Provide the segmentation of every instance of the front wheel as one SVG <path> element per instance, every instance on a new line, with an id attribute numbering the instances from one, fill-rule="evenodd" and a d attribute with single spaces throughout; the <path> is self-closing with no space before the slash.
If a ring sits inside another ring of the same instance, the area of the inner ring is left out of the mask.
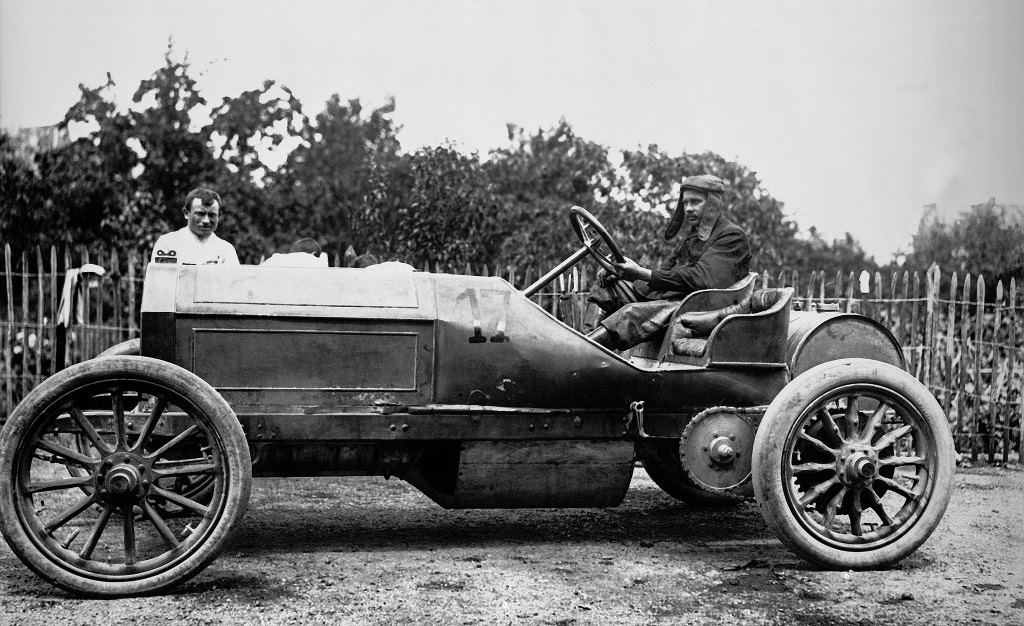
<path id="1" fill-rule="evenodd" d="M 843 569 L 885 568 L 908 556 L 926 540 L 938 525 L 950 498 L 954 473 L 953 443 L 944 414 L 927 389 L 905 371 L 890 365 L 866 359 L 848 359 L 821 364 L 794 379 L 769 406 L 755 437 L 752 470 L 754 492 L 767 524 L 785 544 L 807 560 L 825 567 Z"/>
<path id="2" fill-rule="evenodd" d="M 212 387 L 190 372 L 170 363 L 138 356 L 112 356 L 83 362 L 56 374 L 32 391 L 11 415 L 0 436 L 0 529 L 14 552 L 32 570 L 51 583 L 77 593 L 99 596 L 129 596 L 159 591 L 194 576 L 216 557 L 244 516 L 251 486 L 251 464 L 245 436 L 230 406 Z M 209 482 L 210 494 L 201 498 L 173 489 L 179 479 Z M 167 515 L 167 503 L 173 503 L 178 515 Z M 70 445 L 73 441 L 88 441 L 88 447 Z"/>

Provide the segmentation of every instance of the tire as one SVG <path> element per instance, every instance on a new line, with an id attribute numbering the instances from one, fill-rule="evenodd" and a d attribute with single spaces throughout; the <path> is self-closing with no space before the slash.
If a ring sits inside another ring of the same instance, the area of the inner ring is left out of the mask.
<path id="1" fill-rule="evenodd" d="M 107 597 L 140 595 L 161 591 L 195 575 L 215 559 L 244 516 L 251 488 L 251 463 L 245 436 L 230 406 L 213 388 L 193 374 L 173 364 L 140 356 L 114 356 L 82 362 L 53 376 L 31 392 L 13 413 L 0 434 L 0 530 L 14 552 L 31 570 L 52 584 L 78 594 Z M 197 502 L 160 487 L 161 482 L 182 476 L 211 477 L 213 485 L 208 503 Z M 165 519 L 155 504 L 161 499 L 176 502 L 187 514 L 174 520 Z M 68 434 L 89 439 L 94 455 L 84 454 L 65 444 Z M 200 457 L 182 458 L 178 448 L 200 451 Z M 78 472 L 68 472 L 67 465 L 77 465 Z"/>
<path id="2" fill-rule="evenodd" d="M 847 359 L 818 365 L 791 381 L 770 405 L 755 436 L 752 475 L 755 495 L 767 524 L 785 545 L 808 561 L 827 568 L 859 570 L 890 567 L 916 550 L 937 527 L 951 495 L 955 463 L 951 433 L 941 408 L 924 386 L 900 368 L 867 359 Z"/>
<path id="3" fill-rule="evenodd" d="M 721 494 L 713 494 L 698 487 L 688 475 L 679 458 L 679 439 L 667 439 L 649 442 L 650 446 L 643 455 L 644 467 L 653 482 L 672 497 L 689 504 L 714 508 L 722 508 L 734 506 L 744 501 L 743 497 Z"/>
<path id="4" fill-rule="evenodd" d="M 141 355 L 141 339 L 136 338 L 121 342 L 99 353 L 96 358 L 115 356 L 136 356 Z"/>

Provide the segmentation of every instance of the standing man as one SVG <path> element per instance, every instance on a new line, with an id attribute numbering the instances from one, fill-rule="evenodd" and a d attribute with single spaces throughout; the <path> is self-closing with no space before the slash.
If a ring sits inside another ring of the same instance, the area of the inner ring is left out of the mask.
<path id="1" fill-rule="evenodd" d="M 218 225 L 222 203 L 219 195 L 210 189 L 198 188 L 191 191 L 187 196 L 183 210 L 187 225 L 179 230 L 167 233 L 158 238 L 154 246 L 151 262 L 162 263 L 203 264 L 229 264 L 238 265 L 239 261 L 234 247 L 214 233 Z"/>
<path id="2" fill-rule="evenodd" d="M 748 275 L 751 258 L 750 247 L 745 231 L 722 215 L 724 182 L 713 174 L 687 177 L 682 181 L 678 206 L 665 231 L 664 240 L 669 241 L 686 225 L 686 237 L 670 258 L 658 269 L 646 269 L 627 257 L 622 263 L 614 263 L 619 277 L 605 276 L 601 285 L 591 292 L 590 298 L 609 314 L 589 336 L 600 344 L 617 350 L 626 349 L 651 338 L 667 325 L 680 300 L 696 290 L 728 287 Z"/>

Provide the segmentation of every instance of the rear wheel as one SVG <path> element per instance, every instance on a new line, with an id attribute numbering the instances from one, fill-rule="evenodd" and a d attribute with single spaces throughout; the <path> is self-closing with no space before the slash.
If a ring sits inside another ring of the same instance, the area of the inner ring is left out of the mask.
<path id="1" fill-rule="evenodd" d="M 77 593 L 102 596 L 137 595 L 161 590 L 194 576 L 216 557 L 244 515 L 251 484 L 251 464 L 244 434 L 228 403 L 204 381 L 178 366 L 145 357 L 115 356 L 84 362 L 60 372 L 35 389 L 12 414 L 0 436 L 0 529 L 15 553 L 36 573 L 55 585 Z M 167 488 L 182 478 L 210 483 L 209 497 L 200 498 Z M 69 439 L 88 442 L 87 451 L 67 444 Z M 168 502 L 178 514 L 167 515 Z"/>
<path id="2" fill-rule="evenodd" d="M 811 562 L 831 568 L 864 569 L 890 566 L 916 550 L 936 528 L 950 499 L 954 467 L 953 442 L 941 407 L 919 381 L 897 367 L 865 359 L 849 359 L 820 365 L 795 378 L 772 403 L 762 421 L 754 442 L 753 477 L 755 494 L 768 525 L 787 546 Z"/>

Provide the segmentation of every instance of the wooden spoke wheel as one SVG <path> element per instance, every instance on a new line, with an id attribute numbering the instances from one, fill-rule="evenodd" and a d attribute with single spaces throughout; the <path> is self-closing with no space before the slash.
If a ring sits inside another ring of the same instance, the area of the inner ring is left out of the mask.
<path id="1" fill-rule="evenodd" d="M 755 437 L 753 467 L 754 491 L 766 521 L 784 543 L 803 557 L 822 566 L 847 569 L 888 567 L 916 550 L 937 526 L 949 500 L 955 463 L 951 436 L 942 410 L 924 386 L 902 369 L 866 359 L 848 359 L 819 365 L 793 380 L 771 404 Z"/>
<path id="2" fill-rule="evenodd" d="M 53 376 L 31 392 L 10 417 L 0 436 L 0 529 L 14 552 L 37 574 L 56 585 L 77 593 L 101 596 L 122 596 L 152 593 L 192 577 L 215 558 L 244 515 L 251 486 L 251 464 L 244 434 L 230 407 L 214 389 L 189 371 L 165 362 L 138 356 L 115 356 L 83 362 Z M 202 490 L 184 489 L 181 485 L 202 485 Z"/>

